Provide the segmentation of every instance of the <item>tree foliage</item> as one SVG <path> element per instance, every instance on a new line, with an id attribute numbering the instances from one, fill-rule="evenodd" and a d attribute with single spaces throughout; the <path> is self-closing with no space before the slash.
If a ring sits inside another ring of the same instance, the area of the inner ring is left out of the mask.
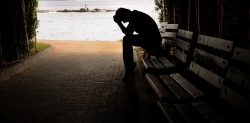
<path id="1" fill-rule="evenodd" d="M 0 6 L 0 18 L 1 16 L 0 23 L 1 28 L 0 31 L 0 68 L 1 68 L 12 63 L 16 61 L 20 61 L 22 59 L 26 56 L 35 51 L 35 46 L 36 28 L 38 27 L 37 12 L 38 0 L 9 0 L 7 1 L 3 1 Z"/>
<path id="2" fill-rule="evenodd" d="M 166 0 L 154 0 L 156 7 L 155 5 L 155 10 L 158 12 L 159 16 L 159 18 L 158 18 L 160 22 L 167 21 L 165 20 L 164 19 L 165 15 L 166 17 L 166 13 L 163 11 L 165 11 L 164 4 Z"/>

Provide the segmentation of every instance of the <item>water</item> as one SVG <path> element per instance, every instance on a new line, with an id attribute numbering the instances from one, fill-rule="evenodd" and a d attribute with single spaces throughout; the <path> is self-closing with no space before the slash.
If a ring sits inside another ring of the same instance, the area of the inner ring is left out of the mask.
<path id="1" fill-rule="evenodd" d="M 117 24 L 113 20 L 113 16 L 116 12 L 85 12 L 81 13 L 73 12 L 68 13 L 54 12 L 49 12 L 47 13 L 38 13 L 39 26 L 37 30 L 38 31 L 37 38 L 40 39 L 63 40 L 73 40 L 96 41 L 116 41 L 121 39 L 125 35 L 121 31 Z M 137 0 L 137 2 L 130 0 L 85 0 L 88 8 L 93 9 L 91 8 L 112 9 L 116 9 L 121 6 L 131 9 L 136 9 L 144 12 L 148 14 L 153 17 L 157 21 L 154 10 L 154 4 L 150 2 L 144 2 L 150 0 Z M 83 1 L 76 0 L 74 1 L 68 0 L 59 1 L 54 0 L 50 1 L 44 1 L 39 0 L 39 10 L 48 10 L 71 9 L 77 9 L 82 7 L 78 4 Z M 144 1 L 143 5 L 140 1 Z"/>
<path id="2" fill-rule="evenodd" d="M 88 40 L 88 41 L 92 40 L 113 41 L 121 39 L 123 35 L 118 27 L 113 21 L 112 17 L 114 14 L 114 12 L 96 12 L 94 13 L 88 12 L 84 13 L 39 13 L 39 25 L 37 38 L 40 39 L 49 39 L 70 40 Z"/>
<path id="3" fill-rule="evenodd" d="M 86 6 L 91 9 L 97 8 L 104 9 L 116 9 L 120 7 L 123 7 L 131 9 L 146 10 L 153 9 L 154 5 L 154 0 L 39 0 L 39 9 L 42 10 L 49 10 L 68 9 L 77 9 L 84 8 L 86 4 Z"/>

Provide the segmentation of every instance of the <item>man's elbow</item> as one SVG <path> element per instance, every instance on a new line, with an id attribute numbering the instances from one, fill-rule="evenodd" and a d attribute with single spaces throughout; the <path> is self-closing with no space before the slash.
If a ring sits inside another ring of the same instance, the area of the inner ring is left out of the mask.
<path id="1" fill-rule="evenodd" d="M 126 31 L 122 32 L 127 36 L 132 36 L 133 33 Z"/>

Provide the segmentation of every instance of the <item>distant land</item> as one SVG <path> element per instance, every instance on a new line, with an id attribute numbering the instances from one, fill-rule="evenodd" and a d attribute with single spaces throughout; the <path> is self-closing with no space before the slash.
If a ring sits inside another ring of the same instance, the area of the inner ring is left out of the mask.
<path id="1" fill-rule="evenodd" d="M 39 13 L 54 12 L 112 12 L 117 10 L 102 9 L 96 8 L 94 9 L 82 8 L 78 10 L 71 10 L 67 9 L 61 10 L 38 10 Z"/>
<path id="2" fill-rule="evenodd" d="M 96 8 L 94 9 L 82 8 L 78 10 L 70 10 L 66 9 L 62 10 L 58 10 L 55 12 L 107 12 L 116 11 L 114 10 L 109 10 Z"/>
<path id="3" fill-rule="evenodd" d="M 54 10 L 38 10 L 38 13 L 42 13 L 53 12 L 57 12 Z"/>

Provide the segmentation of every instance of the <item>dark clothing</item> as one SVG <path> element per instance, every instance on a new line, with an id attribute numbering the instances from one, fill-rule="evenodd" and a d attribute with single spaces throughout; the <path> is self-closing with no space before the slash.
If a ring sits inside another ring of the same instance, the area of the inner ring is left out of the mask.
<path id="1" fill-rule="evenodd" d="M 133 32 L 139 33 L 137 34 L 144 39 L 141 40 L 143 40 L 145 47 L 159 47 L 161 43 L 161 36 L 158 28 L 157 25 L 153 19 L 148 15 L 144 13 L 135 10 L 133 11 L 132 12 L 132 16 L 127 27 L 127 29 L 126 36 L 130 36 L 133 35 Z"/>
<path id="2" fill-rule="evenodd" d="M 161 39 L 162 39 L 157 25 L 153 19 L 148 15 L 144 13 L 135 10 L 133 11 L 132 12 L 132 16 L 127 27 L 127 28 L 126 32 L 123 32 L 127 35 L 123 37 L 123 58 L 125 66 L 125 71 L 130 70 L 130 67 L 133 63 L 134 65 L 133 51 L 132 46 L 139 46 L 146 50 L 151 54 L 156 56 L 160 56 L 161 54 L 161 46 L 160 48 L 161 43 Z M 138 33 L 137 35 L 133 35 L 134 32 Z"/>
<path id="3" fill-rule="evenodd" d="M 126 36 L 124 36 L 123 41 L 123 62 L 124 60 L 125 70 L 127 71 L 131 71 L 129 70 L 134 68 L 131 68 L 134 63 L 135 65 L 133 55 L 133 46 L 139 46 L 144 45 L 141 39 L 139 38 L 142 38 L 138 35 L 134 35 L 130 37 Z"/>
<path id="4" fill-rule="evenodd" d="M 131 11 L 127 9 L 121 8 L 116 11 L 116 15 L 113 17 L 115 22 L 118 24 L 122 31 L 125 35 L 123 39 L 123 57 L 126 73 L 129 73 L 128 74 L 132 72 L 135 66 L 133 55 L 133 46 L 139 46 L 146 50 L 149 54 L 157 56 L 161 56 L 162 53 L 160 45 L 161 45 L 161 39 L 162 39 L 157 25 L 153 19 L 148 15 L 142 12 L 140 12 L 136 10 L 132 11 Z M 126 27 L 120 22 L 129 22 L 128 26 Z M 138 34 L 134 34 L 135 31 Z"/>

